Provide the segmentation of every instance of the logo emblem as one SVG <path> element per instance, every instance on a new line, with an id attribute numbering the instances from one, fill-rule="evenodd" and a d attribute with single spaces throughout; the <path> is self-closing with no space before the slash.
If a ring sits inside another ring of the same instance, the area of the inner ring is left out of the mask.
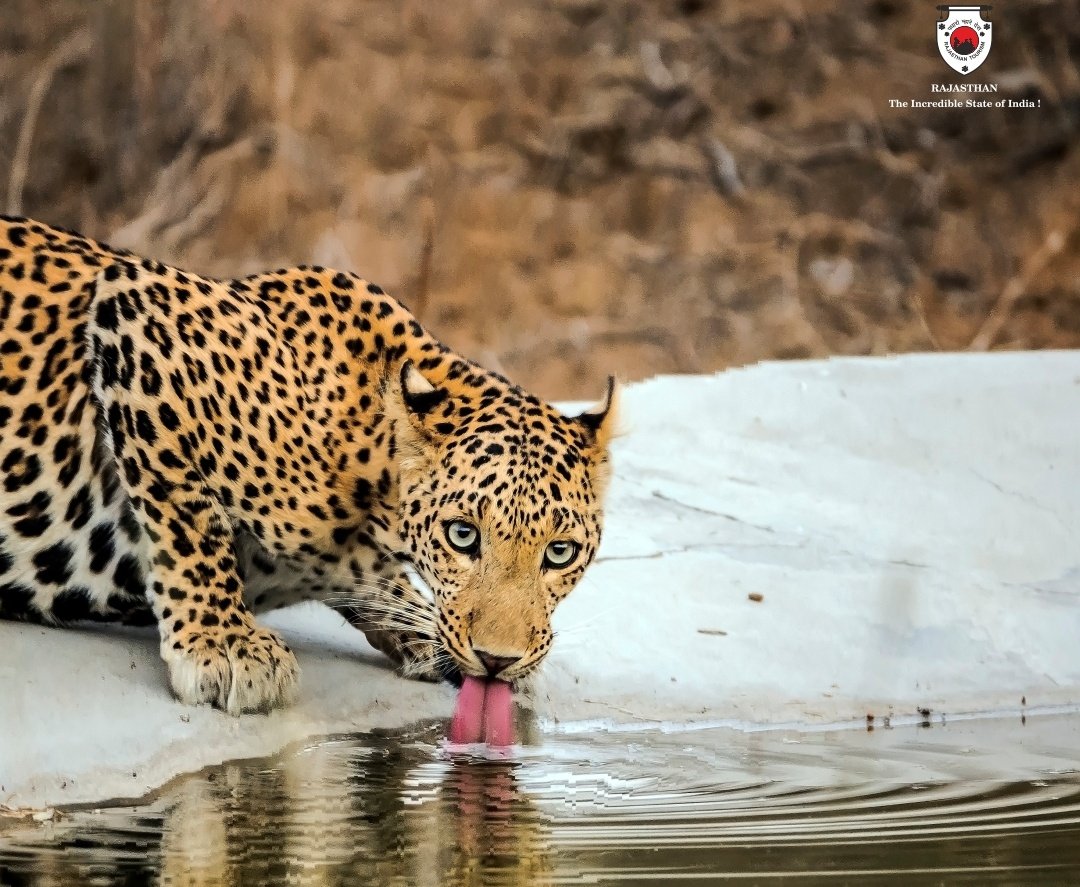
<path id="1" fill-rule="evenodd" d="M 992 24 L 985 17 L 993 7 L 988 5 L 968 6 L 950 6 L 938 5 L 939 17 L 937 28 L 937 39 L 939 51 L 945 62 L 958 73 L 966 75 L 977 69 L 985 60 L 990 51 L 992 40 Z"/>

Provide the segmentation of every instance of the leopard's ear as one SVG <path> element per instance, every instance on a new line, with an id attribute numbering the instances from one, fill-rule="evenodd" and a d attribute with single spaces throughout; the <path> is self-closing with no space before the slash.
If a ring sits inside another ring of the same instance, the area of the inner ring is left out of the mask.
<path id="1" fill-rule="evenodd" d="M 436 408 L 450 396 L 444 388 L 437 387 L 424 377 L 411 361 L 404 361 L 398 370 L 390 372 L 383 385 L 384 410 L 387 417 L 393 423 L 396 449 L 403 461 L 426 462 L 435 458 L 438 436 L 430 420 Z"/>
<path id="2" fill-rule="evenodd" d="M 614 376 L 609 376 L 605 396 L 601 402 L 585 411 L 576 417 L 577 421 L 587 429 L 596 447 L 600 450 L 606 450 L 610 441 L 615 434 L 618 423 L 618 404 L 620 391 Z"/>
<path id="3" fill-rule="evenodd" d="M 404 405 L 412 415 L 418 418 L 422 418 L 426 416 L 449 397 L 449 393 L 446 389 L 436 387 L 422 375 L 411 360 L 407 360 L 402 363 L 399 376 L 400 390 Z"/>

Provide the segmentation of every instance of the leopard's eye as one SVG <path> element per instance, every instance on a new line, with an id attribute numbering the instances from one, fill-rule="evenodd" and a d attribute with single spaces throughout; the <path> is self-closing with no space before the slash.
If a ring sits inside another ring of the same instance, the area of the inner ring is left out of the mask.
<path id="1" fill-rule="evenodd" d="M 579 552 L 579 546 L 575 542 L 564 540 L 550 542 L 545 552 L 544 559 L 545 566 L 556 568 L 564 568 L 573 562 Z"/>
<path id="2" fill-rule="evenodd" d="M 445 529 L 447 541 L 455 550 L 465 554 L 474 555 L 479 551 L 479 531 L 474 525 L 462 520 L 455 520 L 447 523 Z"/>

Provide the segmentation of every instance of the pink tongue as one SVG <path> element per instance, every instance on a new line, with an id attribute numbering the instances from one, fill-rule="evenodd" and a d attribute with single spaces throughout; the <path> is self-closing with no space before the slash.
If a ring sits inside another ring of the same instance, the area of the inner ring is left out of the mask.
<path id="1" fill-rule="evenodd" d="M 493 680 L 488 684 L 484 710 L 484 737 L 488 745 L 502 747 L 513 743 L 513 727 L 512 686 L 505 681 Z"/>
<path id="2" fill-rule="evenodd" d="M 484 706 L 487 688 L 486 682 L 476 677 L 466 676 L 458 696 L 455 710 L 451 723 L 449 734 L 450 741 L 456 743 L 468 743 L 479 742 L 482 734 Z"/>
<path id="3" fill-rule="evenodd" d="M 452 743 L 464 744 L 485 741 L 492 746 L 505 746 L 512 743 L 512 689 L 509 683 L 497 680 L 485 680 L 467 675 L 460 690 L 449 732 L 449 738 Z"/>

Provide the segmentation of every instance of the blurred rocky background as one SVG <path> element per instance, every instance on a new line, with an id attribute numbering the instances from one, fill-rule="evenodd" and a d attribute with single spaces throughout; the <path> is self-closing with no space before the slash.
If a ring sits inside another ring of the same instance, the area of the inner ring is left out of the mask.
<path id="1" fill-rule="evenodd" d="M 704 372 L 763 359 L 944 349 L 1075 347 L 1080 344 L 1080 159 L 1076 148 L 1080 103 L 1080 2 L 1016 1 L 996 4 L 990 59 L 967 82 L 997 82 L 998 97 L 1038 101 L 1038 109 L 893 110 L 888 99 L 931 98 L 929 83 L 958 81 L 936 53 L 934 3 L 897 0 L 456 0 L 275 0 L 0 0 L 0 210 L 35 216 L 203 273 L 228 277 L 306 261 L 356 270 L 396 294 L 448 343 L 549 397 L 593 397 L 610 371 L 628 380 L 669 372 Z"/>

